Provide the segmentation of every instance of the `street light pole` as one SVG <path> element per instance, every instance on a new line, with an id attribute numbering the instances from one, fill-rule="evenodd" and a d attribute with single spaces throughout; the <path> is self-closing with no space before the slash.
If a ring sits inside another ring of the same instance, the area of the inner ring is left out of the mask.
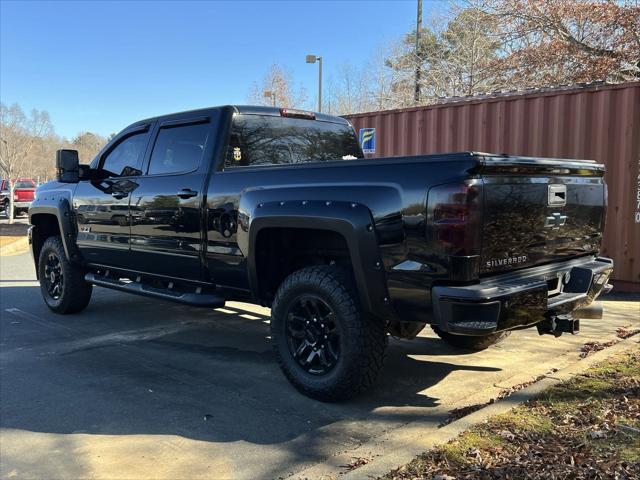
<path id="1" fill-rule="evenodd" d="M 319 66 L 319 71 L 318 69 L 319 74 L 318 91 L 318 112 L 322 112 L 322 63 L 323 59 L 321 56 L 311 55 L 306 55 L 306 63 L 314 63 L 318 62 Z"/>
<path id="2" fill-rule="evenodd" d="M 322 112 L 322 61 L 323 61 L 322 57 L 318 57 L 319 67 L 319 77 L 318 98 L 318 112 Z"/>

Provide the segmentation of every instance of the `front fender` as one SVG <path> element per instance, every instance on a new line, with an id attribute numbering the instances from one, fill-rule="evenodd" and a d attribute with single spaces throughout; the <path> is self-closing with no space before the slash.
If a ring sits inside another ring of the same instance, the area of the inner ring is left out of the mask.
<path id="1" fill-rule="evenodd" d="M 292 201 L 260 201 L 260 190 L 246 193 L 240 202 L 237 239 L 239 247 L 247 259 L 249 285 L 254 295 L 259 296 L 258 277 L 255 252 L 256 241 L 261 230 L 268 228 L 288 228 L 326 230 L 338 233 L 346 240 L 352 264 L 353 273 L 361 304 L 366 311 L 382 317 L 392 315 L 374 222 L 370 210 L 362 204 L 339 201 Z"/>
<path id="2" fill-rule="evenodd" d="M 81 262 L 81 256 L 76 243 L 76 239 L 77 235 L 73 219 L 73 213 L 68 193 L 64 191 L 46 191 L 39 194 L 33 201 L 28 212 L 30 224 L 35 226 L 32 232 L 32 242 L 38 236 L 37 221 L 38 215 L 45 215 L 52 216 L 56 218 L 57 223 L 67 259 L 73 263 L 77 263 Z"/>

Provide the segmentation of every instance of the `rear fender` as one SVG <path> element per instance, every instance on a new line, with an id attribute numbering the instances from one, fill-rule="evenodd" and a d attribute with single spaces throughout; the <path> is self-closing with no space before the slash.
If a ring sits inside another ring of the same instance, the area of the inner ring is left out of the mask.
<path id="1" fill-rule="evenodd" d="M 256 261 L 256 241 L 261 230 L 268 228 L 288 228 L 326 230 L 338 233 L 344 238 L 347 244 L 352 265 L 353 273 L 361 304 L 366 311 L 380 317 L 388 317 L 391 312 L 388 292 L 373 219 L 370 210 L 362 204 L 339 201 L 259 201 L 260 190 L 246 193 L 240 202 L 237 239 L 239 247 L 247 259 L 249 285 L 254 296 L 259 299 L 260 294 Z"/>

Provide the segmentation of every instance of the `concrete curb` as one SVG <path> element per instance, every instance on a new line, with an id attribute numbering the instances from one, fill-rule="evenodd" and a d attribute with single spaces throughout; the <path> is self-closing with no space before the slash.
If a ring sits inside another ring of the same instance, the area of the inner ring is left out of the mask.
<path id="1" fill-rule="evenodd" d="M 551 374 L 546 375 L 540 380 L 502 400 L 496 402 L 438 429 L 430 428 L 431 425 L 416 421 L 394 430 L 385 436 L 351 450 L 332 457 L 323 463 L 315 465 L 301 472 L 294 474 L 292 478 L 315 478 L 349 480 L 380 477 L 412 461 L 415 457 L 437 445 L 446 443 L 473 426 L 482 422 L 493 416 L 508 412 L 515 407 L 537 396 L 545 390 L 558 383 L 569 379 L 593 365 L 615 354 L 637 348 L 638 339 L 631 337 L 581 360 L 575 362 Z M 343 474 L 345 467 L 355 458 L 370 458 L 369 463 Z"/>
<path id="2" fill-rule="evenodd" d="M 0 256 L 7 256 L 16 255 L 28 252 L 29 248 L 28 237 L 23 237 L 5 246 L 0 248 Z"/>

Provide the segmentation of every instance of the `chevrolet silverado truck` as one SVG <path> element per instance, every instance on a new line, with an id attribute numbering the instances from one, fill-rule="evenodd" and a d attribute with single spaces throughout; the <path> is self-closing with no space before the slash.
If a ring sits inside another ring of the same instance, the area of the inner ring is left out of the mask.
<path id="1" fill-rule="evenodd" d="M 323 401 L 338 401 L 354 396 L 372 385 L 383 365 L 388 336 L 413 339 L 427 325 L 452 346 L 480 350 L 502 339 L 509 331 L 536 326 L 540 334 L 578 333 L 580 318 L 602 318 L 594 299 L 608 290 L 613 261 L 599 256 L 606 206 L 604 166 L 588 160 L 541 159 L 470 152 L 406 157 L 365 159 L 352 126 L 342 118 L 299 110 L 244 106 L 226 106 L 150 118 L 130 125 L 111 140 L 89 165 L 79 165 L 77 151 L 57 151 L 58 180 L 41 186 L 30 209 L 30 242 L 44 301 L 52 311 L 63 314 L 79 312 L 88 305 L 94 285 L 159 299 L 210 308 L 222 307 L 228 299 L 271 307 L 270 337 L 282 372 L 300 392 Z"/>

